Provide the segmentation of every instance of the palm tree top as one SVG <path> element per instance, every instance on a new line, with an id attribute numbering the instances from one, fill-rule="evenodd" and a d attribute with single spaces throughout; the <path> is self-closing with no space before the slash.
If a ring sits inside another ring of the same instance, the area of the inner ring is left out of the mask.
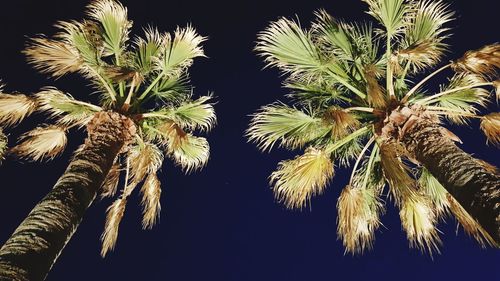
<path id="1" fill-rule="evenodd" d="M 401 220 L 411 245 L 430 252 L 437 251 L 440 243 L 436 223 L 449 212 L 454 214 L 467 232 L 483 243 L 496 244 L 447 192 L 439 182 L 406 151 L 400 140 L 410 119 L 419 117 L 434 122 L 448 122 L 460 125 L 468 125 L 470 119 L 479 119 L 489 142 L 495 145 L 500 143 L 500 113 L 480 115 L 479 108 L 484 107 L 494 98 L 494 88 L 499 93 L 498 69 L 500 65 L 500 45 L 496 43 L 467 53 L 462 57 L 443 66 L 439 66 L 449 48 L 446 40 L 450 36 L 448 24 L 455 16 L 444 1 L 374 0 L 363 0 L 368 6 L 367 13 L 375 19 L 375 23 L 357 23 L 336 19 L 323 10 L 315 12 L 316 18 L 308 29 L 295 20 L 280 17 L 259 34 L 255 50 L 262 56 L 269 67 L 276 67 L 285 74 L 284 87 L 290 90 L 291 105 L 279 102 L 264 106 L 253 117 L 246 136 L 262 150 L 270 150 L 276 145 L 292 150 L 305 148 L 304 153 L 293 159 L 280 162 L 270 179 L 276 198 L 290 208 L 304 208 L 314 195 L 321 194 L 333 177 L 334 162 L 343 167 L 352 165 L 352 174 L 338 201 L 338 232 L 348 252 L 361 252 L 372 247 L 374 232 L 381 224 L 379 217 L 384 210 L 381 196 L 385 186 L 389 188 L 390 196 L 400 209 Z M 437 74 L 450 68 L 456 73 L 437 91 L 425 88 L 426 83 Z M 443 136 L 458 141 L 454 134 L 443 128 Z M 437 69 L 420 80 L 421 74 L 437 67 Z"/>
<path id="2" fill-rule="evenodd" d="M 161 191 L 157 173 L 161 167 L 164 156 L 169 157 L 187 173 L 203 168 L 209 159 L 209 145 L 207 139 L 193 135 L 196 131 L 209 132 L 217 122 L 210 95 L 193 98 L 193 89 L 189 82 L 188 70 L 195 58 L 204 57 L 202 44 L 207 38 L 200 36 L 192 26 L 178 27 L 173 33 L 161 32 L 153 27 L 144 28 L 144 36 L 130 37 L 132 22 L 128 18 L 127 9 L 115 0 L 96 0 L 87 5 L 85 20 L 61 21 L 55 25 L 59 32 L 51 37 L 41 35 L 30 40 L 24 52 L 27 56 L 28 62 L 41 72 L 59 78 L 71 73 L 77 73 L 88 79 L 100 98 L 97 104 L 78 100 L 69 94 L 52 87 L 47 87 L 33 95 L 0 93 L 0 123 L 5 127 L 16 125 L 33 112 L 44 112 L 53 120 L 54 124 L 45 124 L 21 136 L 19 144 L 9 151 L 20 157 L 32 160 L 43 160 L 52 159 L 62 153 L 67 143 L 66 132 L 72 128 L 84 128 L 100 112 L 116 112 L 132 120 L 136 130 L 134 139 L 117 159 L 103 187 L 102 196 L 115 196 L 121 171 L 126 170 L 125 186 L 120 196 L 108 210 L 108 218 L 103 236 L 103 255 L 114 246 L 119 224 L 128 196 L 142 182 L 144 214 L 143 227 L 150 228 L 156 221 L 160 209 L 159 196 Z M 0 133 L 0 152 L 6 151 L 4 134 Z"/>

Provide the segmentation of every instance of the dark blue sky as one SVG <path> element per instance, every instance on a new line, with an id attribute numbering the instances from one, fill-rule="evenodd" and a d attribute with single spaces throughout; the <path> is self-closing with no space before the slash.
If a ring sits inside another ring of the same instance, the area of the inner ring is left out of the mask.
<path id="1" fill-rule="evenodd" d="M 139 199 L 135 196 L 129 204 L 121 227 L 116 250 L 105 259 L 101 259 L 99 237 L 103 229 L 105 210 L 111 201 L 96 201 L 56 264 L 47 280 L 177 280 L 181 281 L 218 280 L 222 281 L 393 280 L 500 280 L 500 251 L 481 248 L 461 231 L 455 234 L 455 223 L 451 220 L 439 226 L 444 244 L 441 255 L 434 256 L 434 260 L 414 249 L 410 249 L 395 209 L 391 206 L 382 218 L 385 228 L 377 232 L 374 250 L 358 257 L 344 256 L 341 243 L 336 236 L 336 199 L 348 176 L 348 172 L 340 170 L 324 195 L 313 200 L 310 210 L 290 211 L 275 203 L 267 179 L 279 160 L 293 157 L 295 153 L 277 149 L 269 154 L 262 154 L 242 137 L 249 120 L 249 115 L 261 106 L 282 98 L 286 91 L 281 88 L 281 78 L 276 70 L 261 70 L 264 64 L 252 51 L 257 32 L 265 28 L 268 22 L 282 16 L 298 15 L 303 25 L 307 25 L 315 9 L 324 8 L 334 16 L 351 20 L 370 19 L 364 14 L 365 6 L 360 0 L 294 1 L 188 1 L 128 0 L 123 2 L 129 9 L 129 16 L 135 23 L 134 31 L 139 32 L 141 26 L 152 24 L 167 32 L 190 21 L 202 34 L 210 38 L 205 44 L 206 54 L 211 58 L 196 60 L 191 72 L 197 95 L 214 91 L 217 97 L 218 126 L 208 137 L 211 144 L 211 157 L 208 167 L 201 172 L 186 176 L 170 163 L 165 163 L 161 178 L 163 187 L 161 222 L 151 231 L 141 231 Z M 7 91 L 33 92 L 44 86 L 55 85 L 81 99 L 86 99 L 91 91 L 81 79 L 71 76 L 54 81 L 28 67 L 20 51 L 27 37 L 39 33 L 53 34 L 56 20 L 81 19 L 86 1 L 49 0 L 41 1 L 15 0 L 1 3 L 0 76 L 7 85 Z M 4 242 L 31 209 L 49 190 L 66 167 L 71 150 L 82 142 L 84 134 L 75 132 L 64 156 L 45 164 L 20 163 L 9 159 L 0 169 L 0 245 Z M 458 20 L 453 23 L 452 52 L 450 59 L 459 56 L 466 50 L 499 41 L 498 21 L 500 2 L 496 0 L 449 1 L 458 13 Z M 473 122 L 473 128 L 454 129 L 464 142 L 463 149 L 499 166 L 500 160 L 498 150 L 485 146 L 485 139 Z M 12 140 L 20 132 L 31 128 L 40 120 L 34 116 L 17 129 L 10 131 Z"/>

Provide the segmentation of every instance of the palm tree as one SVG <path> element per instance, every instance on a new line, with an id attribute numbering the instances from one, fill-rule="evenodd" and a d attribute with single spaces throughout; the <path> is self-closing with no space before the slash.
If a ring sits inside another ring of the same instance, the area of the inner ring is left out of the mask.
<path id="1" fill-rule="evenodd" d="M 422 73 L 439 65 L 448 47 L 445 41 L 449 36 L 447 25 L 455 15 L 443 1 L 365 0 L 368 5 L 368 12 L 380 26 L 375 27 L 370 23 L 352 23 L 336 19 L 321 10 L 316 13 L 316 18 L 309 29 L 303 29 L 297 21 L 283 18 L 271 23 L 259 36 L 256 49 L 264 58 L 268 66 L 277 67 L 287 76 L 284 85 L 290 92 L 291 105 L 278 102 L 262 107 L 253 117 L 246 136 L 263 151 L 270 150 L 276 145 L 292 150 L 305 148 L 304 153 L 291 160 L 281 161 L 270 177 L 270 183 L 278 201 L 290 208 L 301 208 L 307 205 L 312 197 L 322 193 L 334 175 L 334 160 L 340 167 L 348 167 L 353 163 L 350 180 L 338 199 L 338 233 L 348 253 L 360 253 L 372 247 L 376 230 L 381 224 L 379 216 L 384 212 L 383 190 L 388 185 L 389 196 L 398 208 L 402 224 L 411 245 L 431 253 L 439 250 L 440 240 L 436 226 L 438 220 L 449 214 L 453 214 L 465 230 L 482 244 L 500 245 L 500 176 L 496 168 L 462 151 L 455 143 L 461 140 L 443 126 L 444 122 L 461 125 L 470 124 L 469 120 L 478 119 L 489 143 L 500 145 L 500 112 L 480 116 L 478 108 L 485 105 L 492 96 L 489 90 L 496 87 L 498 100 L 500 91 L 497 71 L 500 66 L 500 44 L 493 44 L 477 50 L 468 52 L 461 58 L 442 66 L 421 80 L 417 80 Z M 450 69 L 455 72 L 448 82 L 437 90 L 424 90 L 423 86 L 437 74 Z"/>
<path id="2" fill-rule="evenodd" d="M 129 44 L 129 34 L 132 24 L 127 18 L 127 9 L 114 0 L 98 0 L 87 6 L 86 20 L 56 23 L 60 31 L 52 38 L 41 36 L 31 40 L 25 52 L 29 62 L 42 72 L 57 78 L 70 73 L 79 73 L 89 80 L 100 95 L 99 104 L 93 104 L 78 100 L 55 88 L 45 88 L 33 96 L 0 93 L 0 121 L 5 127 L 17 124 L 26 116 L 35 111 L 45 113 L 56 122 L 42 125 L 23 135 L 19 143 L 8 152 L 22 158 L 38 161 L 52 159 L 62 152 L 67 142 L 66 132 L 73 128 L 87 129 L 87 137 L 84 143 L 76 152 L 67 169 L 46 197 L 37 205 L 0 250 L 0 280 L 43 280 L 58 256 L 76 229 L 96 196 L 114 197 L 121 181 L 124 187 L 107 211 L 107 219 L 102 237 L 102 256 L 114 248 L 128 198 L 132 192 L 140 187 L 143 209 L 143 229 L 151 228 L 159 217 L 161 188 L 158 174 L 166 155 L 188 173 L 204 167 L 209 159 L 209 144 L 205 138 L 192 135 L 196 131 L 207 132 L 215 125 L 216 119 L 210 96 L 193 98 L 187 71 L 195 58 L 204 56 L 201 44 L 205 39 L 190 26 L 179 28 L 172 34 L 162 33 L 151 27 L 144 30 L 145 38 L 137 37 Z M 3 133 L 0 138 L 0 151 L 5 150 Z"/>

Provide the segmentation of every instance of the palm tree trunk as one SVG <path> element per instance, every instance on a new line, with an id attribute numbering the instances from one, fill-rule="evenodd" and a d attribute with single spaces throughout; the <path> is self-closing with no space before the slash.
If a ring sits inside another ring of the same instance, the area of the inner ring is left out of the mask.
<path id="1" fill-rule="evenodd" d="M 117 113 L 107 112 L 99 112 L 87 126 L 88 136 L 82 149 L 75 155 L 65 172 L 59 179 L 49 194 L 38 203 L 0 250 L 0 280 L 31 281 L 44 280 L 48 272 L 82 220 L 86 211 L 94 199 L 116 156 L 126 142 L 132 138 L 134 128 L 132 121 Z"/>
<path id="2" fill-rule="evenodd" d="M 409 153 L 432 173 L 432 174 L 476 221 L 481 225 L 496 242 L 500 246 L 500 176 L 497 171 L 490 169 L 473 157 L 456 146 L 454 142 L 444 135 L 441 126 L 430 120 L 413 116 L 407 123 L 404 133 L 401 139 Z"/>

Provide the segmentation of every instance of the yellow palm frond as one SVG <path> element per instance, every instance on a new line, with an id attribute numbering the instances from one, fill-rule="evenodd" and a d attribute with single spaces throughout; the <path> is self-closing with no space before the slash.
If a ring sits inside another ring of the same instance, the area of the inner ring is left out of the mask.
<path id="1" fill-rule="evenodd" d="M 29 159 L 35 161 L 48 159 L 52 159 L 61 154 L 66 146 L 67 142 L 66 129 L 55 125 L 48 125 L 44 127 L 39 127 L 22 135 L 20 138 L 21 143 L 12 148 L 12 152 L 22 158 Z"/>
<path id="2" fill-rule="evenodd" d="M 101 252 L 101 256 L 104 257 L 109 251 L 114 249 L 117 240 L 119 227 L 121 221 L 123 217 L 127 202 L 126 198 L 119 198 L 107 209 L 107 213 L 104 232 L 101 236 L 102 246 Z"/>
<path id="3" fill-rule="evenodd" d="M 278 201 L 283 202 L 287 208 L 303 208 L 313 196 L 321 194 L 325 189 L 327 184 L 332 178 L 334 174 L 334 165 L 330 159 L 330 155 L 319 149 L 311 147 L 306 150 L 304 154 L 299 156 L 292 160 L 281 161 L 278 165 L 278 169 L 271 174 L 270 179 L 270 184 L 273 185 L 273 190 Z"/>
<path id="4" fill-rule="evenodd" d="M 0 124 L 5 127 L 16 125 L 22 121 L 26 117 L 30 115 L 35 109 L 37 105 L 35 99 L 26 95 L 20 94 L 12 94 L 2 93 L 0 88 Z"/>
<path id="5" fill-rule="evenodd" d="M 405 231 L 411 247 L 416 247 L 424 251 L 427 250 L 431 255 L 434 251 L 439 253 L 439 247 L 441 243 L 436 226 L 437 221 L 435 212 L 426 198 L 416 194 L 404 199 L 400 208 L 400 216 L 403 228 Z"/>
<path id="6" fill-rule="evenodd" d="M 495 112 L 484 116 L 481 119 L 480 127 L 483 132 L 487 138 L 487 141 L 498 147 L 500 146 L 500 112 Z"/>
<path id="7" fill-rule="evenodd" d="M 485 46 L 480 49 L 466 52 L 463 57 L 453 63 L 452 67 L 453 67 L 455 71 L 462 72 L 469 72 L 484 75 L 491 75 L 495 74 L 500 67 L 500 46 L 499 42 L 494 44 Z"/>
<path id="8" fill-rule="evenodd" d="M 147 177 L 141 189 L 142 197 L 143 213 L 143 217 L 142 224 L 144 229 L 151 229 L 159 218 L 161 207 L 160 203 L 161 189 L 161 183 L 157 177 L 156 173 L 150 173 Z"/>
<path id="9" fill-rule="evenodd" d="M 43 73 L 51 74 L 54 77 L 60 77 L 68 73 L 72 73 L 80 71 L 83 63 L 76 48 L 61 40 L 54 40 L 42 37 L 38 38 L 35 38 L 30 41 L 28 47 L 23 52 L 27 57 L 28 63 L 33 64 L 36 69 Z"/>
<path id="10" fill-rule="evenodd" d="M 337 233 L 340 239 L 342 239 L 345 251 L 353 254 L 357 253 L 361 253 L 372 248 L 374 239 L 374 232 L 381 224 L 379 217 L 383 210 L 383 205 L 378 198 L 378 196 L 373 189 L 358 188 L 348 185 L 343 190 L 338 200 L 337 205 L 338 214 L 337 223 Z"/>

